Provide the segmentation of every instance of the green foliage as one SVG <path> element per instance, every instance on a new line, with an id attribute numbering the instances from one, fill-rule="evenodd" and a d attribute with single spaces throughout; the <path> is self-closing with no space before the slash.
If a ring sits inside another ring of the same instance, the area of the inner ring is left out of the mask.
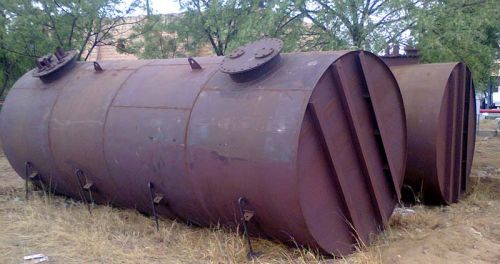
<path id="1" fill-rule="evenodd" d="M 191 26 L 186 23 L 181 14 L 173 14 L 171 15 L 151 15 L 135 25 L 134 25 L 132 34 L 126 39 L 119 40 L 120 44 L 117 47 L 119 52 L 134 54 L 141 59 L 163 59 L 177 57 L 195 56 L 201 44 L 207 43 L 202 38 L 191 31 Z"/>
<path id="2" fill-rule="evenodd" d="M 180 4 L 186 10 L 182 14 L 170 15 L 151 15 L 142 23 L 134 27 L 134 36 L 128 40 L 121 52 L 133 53 L 142 58 L 163 58 L 189 56 L 196 56 L 201 48 L 211 47 L 212 51 L 217 55 L 224 55 L 227 51 L 266 36 L 281 38 L 285 43 L 285 50 L 290 51 L 300 49 L 303 25 L 302 15 L 292 2 L 284 0 L 271 0 L 267 1 L 259 0 L 181 0 Z"/>
<path id="3" fill-rule="evenodd" d="M 388 43 L 400 40 L 403 33 L 413 25 L 410 12 L 418 1 L 406 0 L 299 0 L 300 9 L 312 23 L 314 46 L 320 49 L 359 48 L 377 52 L 384 49 Z"/>
<path id="4" fill-rule="evenodd" d="M 27 17 L 17 15 L 22 12 L 26 13 L 30 12 L 35 14 L 39 11 L 28 1 L 21 3 L 17 3 L 17 1 L 7 0 L 0 3 L 0 67 L 2 70 L 0 73 L 0 96 L 2 96 L 5 90 L 12 85 L 15 80 L 25 72 L 28 68 L 32 67 L 36 55 L 40 50 L 44 50 L 46 46 L 42 32 L 42 26 L 35 23 Z"/>
<path id="5" fill-rule="evenodd" d="M 242 26 L 249 17 L 258 11 L 258 7 L 259 1 L 255 0 L 180 0 L 181 7 L 185 8 L 186 12 L 182 18 L 184 24 L 189 24 L 193 33 L 199 36 L 204 36 L 208 40 L 217 56 L 224 55 L 228 46 L 236 37 L 242 28 Z"/>
<path id="6" fill-rule="evenodd" d="M 111 33 L 113 29 L 125 23 L 124 17 L 140 4 L 135 0 L 128 9 L 119 8 L 124 0 L 40 0 L 36 1 L 24 0 L 1 0 L 0 5 L 0 67 L 2 68 L 0 93 L 1 97 L 5 90 L 12 85 L 14 81 L 27 71 L 35 66 L 35 59 L 55 50 L 58 45 L 66 50 L 77 49 L 79 59 L 87 59 L 89 54 L 96 45 L 109 44 L 105 42 L 112 37 Z"/>
<path id="7" fill-rule="evenodd" d="M 410 39 L 419 47 L 425 62 L 464 61 L 471 69 L 479 87 L 483 87 L 490 72 L 495 66 L 494 61 L 499 49 L 500 5 L 494 0 L 178 0 L 184 13 L 172 15 L 154 15 L 150 13 L 149 1 L 133 0 L 129 7 L 124 5 L 125 0 L 1 0 L 0 8 L 0 96 L 17 78 L 34 66 L 34 59 L 52 51 L 58 46 L 79 51 L 79 59 L 87 61 L 89 53 L 98 45 L 115 45 L 120 52 L 132 53 L 143 59 L 195 56 L 203 49 L 208 47 L 217 55 L 223 55 L 237 47 L 266 36 L 282 38 L 285 43 L 285 51 L 300 51 L 362 48 L 378 53 L 390 43 L 405 43 Z M 129 24 L 134 24 L 132 35 L 119 38 L 113 36 L 116 29 Z M 136 8 L 145 8 L 149 16 L 134 20 L 126 17 Z"/>
<path id="8" fill-rule="evenodd" d="M 182 18 L 184 25 L 190 25 L 191 32 L 199 37 L 199 39 L 206 39 L 217 55 L 224 55 L 227 51 L 265 36 L 282 38 L 289 45 L 285 45 L 288 49 L 292 49 L 297 46 L 300 38 L 300 29 L 303 27 L 302 16 L 291 1 L 278 0 L 180 0 L 181 6 L 187 10 Z"/>
<path id="9" fill-rule="evenodd" d="M 238 31 L 228 46 L 230 50 L 264 37 L 271 37 L 283 39 L 284 43 L 284 52 L 300 50 L 301 46 L 302 31 L 306 28 L 303 22 L 303 15 L 298 8 L 293 2 L 285 0 L 272 0 L 270 1 L 256 1 L 256 7 L 241 23 Z"/>
<path id="10" fill-rule="evenodd" d="M 495 1 L 482 1 L 478 0 L 467 2 L 460 0 L 448 0 L 444 1 L 433 1 L 416 11 L 416 25 L 413 30 L 413 35 L 423 56 L 423 62 L 433 62 L 464 61 L 472 71 L 477 87 L 483 90 L 486 86 L 487 80 L 493 68 L 499 66 L 493 64 L 499 48 L 500 26 L 500 5 Z"/>

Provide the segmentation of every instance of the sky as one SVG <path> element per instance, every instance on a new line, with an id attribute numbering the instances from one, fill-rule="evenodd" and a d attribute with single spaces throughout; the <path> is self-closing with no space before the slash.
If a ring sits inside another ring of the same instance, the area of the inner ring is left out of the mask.
<path id="1" fill-rule="evenodd" d="M 151 0 L 152 6 L 154 13 L 159 14 L 173 13 L 177 13 L 180 12 L 179 2 L 176 0 Z"/>
<path id="2" fill-rule="evenodd" d="M 153 13 L 156 14 L 179 13 L 180 12 L 180 8 L 178 0 L 150 0 L 151 2 L 151 8 L 153 9 Z M 133 13 L 133 15 L 141 15 L 145 14 L 145 10 L 139 10 Z M 129 5 L 132 0 L 125 0 L 124 3 L 124 8 Z M 140 0 L 144 2 L 147 0 Z"/>

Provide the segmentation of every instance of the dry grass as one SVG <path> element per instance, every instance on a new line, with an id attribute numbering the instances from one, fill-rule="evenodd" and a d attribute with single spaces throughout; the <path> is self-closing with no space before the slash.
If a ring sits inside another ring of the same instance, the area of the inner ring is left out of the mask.
<path id="1" fill-rule="evenodd" d="M 228 232 L 220 228 L 201 228 L 191 227 L 166 219 L 161 219 L 159 232 L 156 232 L 153 220 L 133 210 L 118 209 L 108 206 L 94 205 L 91 216 L 83 204 L 66 198 L 43 194 L 39 191 L 35 192 L 27 202 L 24 197 L 23 181 L 12 170 L 3 156 L 0 161 L 2 185 L 0 192 L 0 263 L 20 263 L 23 256 L 38 253 L 42 253 L 50 257 L 52 263 L 240 263 L 246 261 L 246 244 L 242 236 L 234 232 Z M 266 252 L 257 262 L 262 263 L 318 263 L 323 257 L 309 250 L 290 249 L 286 246 L 261 239 L 254 239 L 256 251 Z"/>
<path id="2" fill-rule="evenodd" d="M 210 263 L 240 263 L 245 261 L 246 248 L 241 235 L 219 229 L 193 228 L 165 219 L 161 220 L 161 227 L 158 233 L 154 227 L 152 220 L 132 210 L 123 210 L 105 206 L 94 206 L 91 216 L 84 205 L 71 200 L 58 197 L 47 197 L 37 194 L 27 202 L 22 198 L 22 189 L 17 189 L 9 194 L 2 194 L 0 224 L 3 228 L 0 238 L 0 259 L 8 263 L 19 263 L 21 256 L 41 252 L 49 256 L 56 263 Z M 260 259 L 262 263 L 286 262 L 291 261 L 298 263 L 318 262 L 320 257 L 307 251 L 290 250 L 284 246 L 264 240 L 257 240 L 256 249 L 267 253 Z"/>
<path id="3" fill-rule="evenodd" d="M 494 130 L 498 128 L 498 124 L 500 121 L 500 120 L 485 119 L 480 121 L 480 127 L 479 125 L 480 130 Z"/>
<path id="4" fill-rule="evenodd" d="M 115 209 L 109 206 L 94 206 L 91 216 L 82 204 L 62 197 L 46 196 L 37 191 L 29 201 L 25 201 L 22 181 L 12 170 L 4 157 L 0 157 L 0 263 L 22 263 L 23 256 L 40 252 L 50 257 L 50 263 L 241 263 L 246 261 L 246 245 L 241 235 L 218 228 L 194 228 L 165 219 L 161 220 L 161 229 L 157 233 L 151 219 L 132 210 Z M 473 172 L 473 191 L 460 203 L 447 207 L 436 207 L 414 206 L 415 213 L 407 215 L 395 214 L 385 232 L 375 237 L 373 245 L 361 247 L 356 253 L 341 259 L 326 259 L 312 251 L 291 248 L 262 239 L 254 239 L 256 250 L 265 253 L 255 262 L 262 263 L 430 263 L 500 263 L 500 138 L 478 141 L 478 149 Z"/>

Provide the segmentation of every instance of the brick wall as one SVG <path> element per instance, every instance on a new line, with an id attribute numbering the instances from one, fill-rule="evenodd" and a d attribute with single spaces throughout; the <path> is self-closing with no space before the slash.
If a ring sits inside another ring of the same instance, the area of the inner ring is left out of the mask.
<path id="1" fill-rule="evenodd" d="M 134 54 L 120 53 L 114 45 L 98 45 L 93 49 L 87 61 L 119 60 L 137 60 L 138 58 Z M 133 28 L 134 24 L 145 18 L 142 16 L 135 17 L 130 17 L 126 18 L 125 23 L 113 29 L 111 33 L 113 37 L 110 41 L 115 41 L 119 39 L 127 39 L 133 32 Z M 201 47 L 198 52 L 198 56 L 211 56 L 215 55 L 212 50 L 211 46 L 208 43 L 208 45 Z M 165 19 L 175 19 L 179 14 L 173 14 L 171 15 L 166 15 Z"/>

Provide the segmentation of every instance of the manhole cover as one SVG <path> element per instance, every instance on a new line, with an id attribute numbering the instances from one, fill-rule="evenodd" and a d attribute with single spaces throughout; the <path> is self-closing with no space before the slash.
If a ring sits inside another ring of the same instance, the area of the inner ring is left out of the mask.
<path id="1" fill-rule="evenodd" d="M 220 70 L 225 73 L 231 74 L 242 73 L 255 69 L 268 62 L 277 56 L 278 56 L 282 49 L 283 43 L 280 39 L 272 38 L 265 38 L 246 45 L 234 50 L 225 57 L 220 66 Z"/>

